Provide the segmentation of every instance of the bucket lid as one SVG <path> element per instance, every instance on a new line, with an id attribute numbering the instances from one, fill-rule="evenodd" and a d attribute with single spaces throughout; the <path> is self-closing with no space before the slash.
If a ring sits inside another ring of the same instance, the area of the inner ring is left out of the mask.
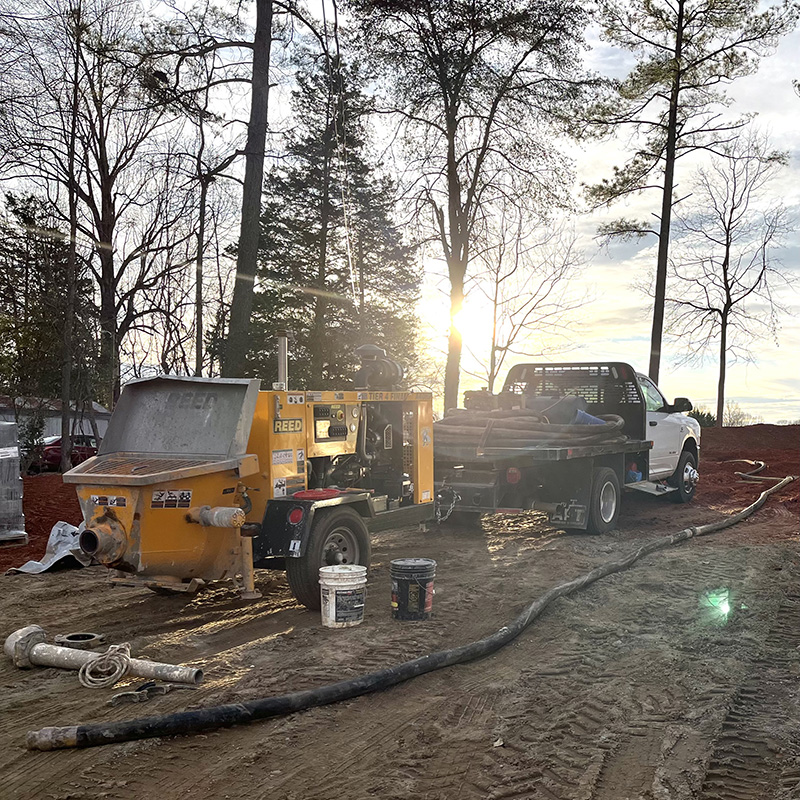
<path id="1" fill-rule="evenodd" d="M 435 560 L 427 558 L 412 557 L 392 560 L 390 564 L 391 569 L 402 571 L 422 571 L 436 568 L 437 564 Z"/>
<path id="2" fill-rule="evenodd" d="M 352 575 L 355 577 L 360 577 L 366 575 L 367 567 L 363 565 L 346 564 L 319 567 L 319 573 L 320 577 L 327 576 L 333 576 Z"/>

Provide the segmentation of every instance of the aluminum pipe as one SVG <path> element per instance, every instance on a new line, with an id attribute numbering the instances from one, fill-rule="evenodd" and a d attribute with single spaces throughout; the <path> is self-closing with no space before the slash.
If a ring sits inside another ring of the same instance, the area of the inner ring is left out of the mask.
<path id="1" fill-rule="evenodd" d="M 31 625 L 16 631 L 8 636 L 4 645 L 4 651 L 17 667 L 28 668 L 35 666 L 50 667 L 79 670 L 85 663 L 97 659 L 102 653 L 87 651 L 47 644 L 45 631 L 39 625 Z M 126 675 L 175 683 L 198 684 L 202 682 L 203 674 L 201 669 L 174 665 L 146 660 L 131 658 L 129 668 Z"/>

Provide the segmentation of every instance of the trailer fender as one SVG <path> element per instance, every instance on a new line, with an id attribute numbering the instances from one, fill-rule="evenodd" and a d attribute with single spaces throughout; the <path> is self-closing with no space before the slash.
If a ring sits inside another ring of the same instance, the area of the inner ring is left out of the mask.
<path id="1" fill-rule="evenodd" d="M 345 505 L 352 508 L 365 518 L 374 517 L 376 513 L 370 495 L 365 492 L 348 492 L 337 496 L 319 500 L 292 497 L 272 499 L 268 501 L 260 531 L 253 539 L 253 558 L 255 566 L 259 566 L 263 560 L 275 558 L 299 558 L 305 555 L 315 515 L 322 513 L 329 508 Z"/>

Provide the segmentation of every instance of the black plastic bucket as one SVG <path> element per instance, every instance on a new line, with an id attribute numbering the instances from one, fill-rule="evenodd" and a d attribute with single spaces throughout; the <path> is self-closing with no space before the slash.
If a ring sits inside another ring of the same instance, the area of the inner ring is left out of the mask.
<path id="1" fill-rule="evenodd" d="M 392 584 L 391 604 L 393 618 L 400 620 L 424 620 L 430 618 L 432 610 L 436 561 L 425 558 L 405 558 L 390 561 L 390 576 Z"/>

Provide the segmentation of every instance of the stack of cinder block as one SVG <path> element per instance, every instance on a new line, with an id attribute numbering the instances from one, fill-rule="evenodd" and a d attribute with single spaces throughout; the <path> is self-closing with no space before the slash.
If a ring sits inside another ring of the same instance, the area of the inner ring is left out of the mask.
<path id="1" fill-rule="evenodd" d="M 0 542 L 27 542 L 27 536 L 24 529 L 24 520 L 22 500 L 22 480 L 20 476 L 19 442 L 16 423 L 0 422 Z"/>

